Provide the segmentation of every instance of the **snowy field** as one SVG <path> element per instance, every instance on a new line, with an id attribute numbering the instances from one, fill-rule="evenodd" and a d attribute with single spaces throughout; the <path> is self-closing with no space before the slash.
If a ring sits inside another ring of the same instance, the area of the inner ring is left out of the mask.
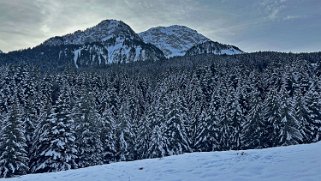
<path id="1" fill-rule="evenodd" d="M 203 153 L 194 153 L 168 157 L 160 159 L 153 159 L 118 163 L 56 173 L 40 174 L 29 175 L 11 179 L 0 179 L 8 181 L 105 181 L 109 180 L 114 181 L 194 181 L 233 180 L 237 181 L 264 180 L 282 181 L 291 180 L 314 181 L 321 180 L 321 142 L 313 144 L 283 147 L 260 150 L 234 151 Z"/>

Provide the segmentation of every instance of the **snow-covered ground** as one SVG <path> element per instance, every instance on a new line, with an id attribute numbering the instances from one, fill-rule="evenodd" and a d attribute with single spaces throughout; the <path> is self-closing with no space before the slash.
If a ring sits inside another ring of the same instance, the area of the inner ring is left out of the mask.
<path id="1" fill-rule="evenodd" d="M 28 175 L 6 180 L 11 181 L 104 181 L 108 180 L 117 181 L 195 181 L 231 180 L 240 181 L 261 180 L 270 180 L 277 181 L 296 180 L 313 181 L 321 180 L 321 142 L 313 144 L 274 148 L 260 150 L 232 151 L 205 153 L 194 153 L 168 157 L 160 159 L 152 159 L 128 162 L 123 162 L 106 165 L 87 168 L 56 173 L 38 174 Z"/>

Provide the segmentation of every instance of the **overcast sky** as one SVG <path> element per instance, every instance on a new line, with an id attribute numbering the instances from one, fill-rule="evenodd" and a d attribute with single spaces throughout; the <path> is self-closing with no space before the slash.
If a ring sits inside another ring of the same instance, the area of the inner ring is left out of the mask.
<path id="1" fill-rule="evenodd" d="M 184 25 L 194 29 L 213 40 L 223 43 L 232 44 L 237 46 L 247 52 L 263 50 L 270 50 L 299 52 L 308 51 L 321 51 L 321 0 L 0 0 L 0 49 L 6 52 L 13 50 L 36 46 L 50 37 L 73 32 L 77 30 L 82 30 L 95 25 L 105 19 L 114 19 L 121 20 L 128 24 L 137 32 L 144 31 L 151 27 L 158 26 L 166 26 L 175 24 Z"/>

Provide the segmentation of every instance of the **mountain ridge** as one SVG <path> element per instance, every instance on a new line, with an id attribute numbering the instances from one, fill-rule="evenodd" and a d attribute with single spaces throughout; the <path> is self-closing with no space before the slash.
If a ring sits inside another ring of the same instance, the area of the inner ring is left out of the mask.
<path id="1" fill-rule="evenodd" d="M 231 55 L 245 53 L 237 47 L 236 46 L 223 44 L 216 42 L 212 41 L 208 41 L 206 42 L 205 42 L 195 45 L 186 52 L 186 56 L 192 56 L 202 54 L 208 54 L 225 55 Z"/>
<path id="2" fill-rule="evenodd" d="M 50 45 L 55 46 L 63 44 L 70 44 L 74 45 L 90 43 L 97 42 L 104 42 L 115 37 L 121 37 L 130 39 L 135 40 L 141 40 L 139 36 L 131 29 L 132 28 L 123 22 L 124 21 L 110 19 L 112 20 L 104 20 L 92 27 L 86 29 L 82 31 L 83 30 L 78 30 L 72 33 L 67 34 L 62 36 L 56 36 L 52 38 L 50 38 L 43 43 L 45 45 Z"/>
<path id="3" fill-rule="evenodd" d="M 103 67 L 115 63 L 127 63 L 139 61 L 156 61 L 176 57 L 189 55 L 190 49 L 198 45 L 201 45 L 212 40 L 192 29 L 185 26 L 178 25 L 174 25 L 166 27 L 162 26 L 154 27 L 138 34 L 127 24 L 119 20 L 108 19 L 102 21 L 96 25 L 83 30 L 79 30 L 62 36 L 55 36 L 46 40 L 36 47 L 18 51 L 22 55 L 8 56 L 12 59 L 34 62 L 48 62 L 49 64 L 61 67 L 66 65 L 78 68 L 83 67 Z M 213 54 L 224 54 L 224 50 L 228 54 L 234 54 L 234 51 L 228 52 L 230 47 L 216 42 L 221 52 L 213 51 L 207 51 L 205 47 L 199 46 L 200 52 L 206 51 Z M 241 50 L 233 45 L 235 50 Z M 197 53 L 196 51 L 193 55 Z"/>

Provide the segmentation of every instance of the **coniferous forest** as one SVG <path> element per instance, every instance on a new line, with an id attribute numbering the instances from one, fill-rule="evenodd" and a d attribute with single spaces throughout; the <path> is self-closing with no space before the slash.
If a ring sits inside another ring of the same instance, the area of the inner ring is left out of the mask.
<path id="1" fill-rule="evenodd" d="M 321 140 L 321 53 L 299 54 L 268 52 L 253 53 L 230 56 L 203 55 L 177 58 L 153 62 L 149 61 L 107 66 L 103 68 L 84 67 L 78 69 L 68 66 L 51 67 L 51 63 L 30 63 L 15 61 L 11 64 L 6 61 L 0 67 L 0 177 L 9 177 L 31 173 L 52 172 L 122 161 L 161 157 L 185 153 L 274 147 L 315 142 Z"/>

